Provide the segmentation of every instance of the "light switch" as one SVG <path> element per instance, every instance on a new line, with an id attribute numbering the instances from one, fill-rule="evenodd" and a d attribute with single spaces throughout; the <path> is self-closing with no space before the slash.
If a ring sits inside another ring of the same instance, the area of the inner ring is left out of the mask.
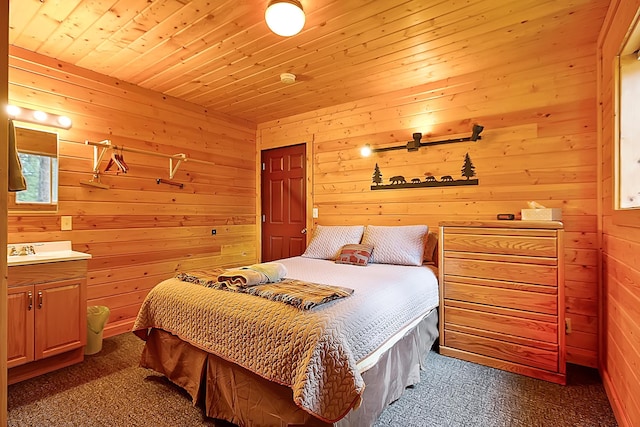
<path id="1" fill-rule="evenodd" d="M 313 208 L 312 211 L 312 217 L 314 218 L 318 218 L 318 208 Z"/>
<path id="2" fill-rule="evenodd" d="M 61 216 L 61 230 L 64 231 L 72 230 L 72 216 Z"/>

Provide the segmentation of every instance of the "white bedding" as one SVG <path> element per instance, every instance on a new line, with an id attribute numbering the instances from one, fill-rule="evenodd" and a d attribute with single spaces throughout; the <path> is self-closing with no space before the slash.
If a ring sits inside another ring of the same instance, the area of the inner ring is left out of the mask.
<path id="1" fill-rule="evenodd" d="M 338 264 L 333 261 L 300 257 L 294 257 L 277 261 L 285 265 L 288 271 L 287 277 L 317 283 L 342 286 L 354 289 L 354 295 L 340 301 L 342 305 L 360 305 L 366 297 L 371 308 L 369 316 L 365 319 L 360 319 L 359 329 L 349 339 L 359 372 L 364 372 L 373 365 L 384 351 L 392 346 L 434 308 L 438 306 L 439 299 L 437 275 L 427 266 L 403 266 L 384 264 L 369 264 L 365 266 Z M 367 333 L 368 323 L 389 309 L 389 300 L 396 300 L 415 313 L 415 317 L 409 320 L 397 317 L 393 335 L 379 336 L 375 342 L 371 342 L 371 334 Z M 332 310 L 333 302 L 316 308 L 315 310 Z M 351 312 L 358 312 L 354 308 Z"/>

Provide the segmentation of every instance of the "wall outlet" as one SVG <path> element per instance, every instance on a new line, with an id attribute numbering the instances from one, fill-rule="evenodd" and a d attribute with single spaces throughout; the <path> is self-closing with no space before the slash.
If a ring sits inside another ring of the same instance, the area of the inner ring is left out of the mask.
<path id="1" fill-rule="evenodd" d="M 61 216 L 61 230 L 63 231 L 67 231 L 72 230 L 72 216 Z"/>
<path id="2" fill-rule="evenodd" d="M 571 334 L 572 332 L 572 327 L 571 318 L 565 318 L 565 330 L 566 334 Z"/>
<path id="3" fill-rule="evenodd" d="M 217 230 L 216 229 L 212 229 L 211 231 L 211 235 L 215 235 L 217 234 Z"/>
<path id="4" fill-rule="evenodd" d="M 312 208 L 312 218 L 318 218 L 318 208 Z"/>

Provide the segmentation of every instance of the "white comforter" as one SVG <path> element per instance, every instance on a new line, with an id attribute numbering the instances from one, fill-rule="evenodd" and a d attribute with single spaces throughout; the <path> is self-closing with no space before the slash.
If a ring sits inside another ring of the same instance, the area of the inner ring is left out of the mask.
<path id="1" fill-rule="evenodd" d="M 331 261 L 298 257 L 277 261 L 284 264 L 288 271 L 287 277 L 318 283 L 342 286 L 354 289 L 354 294 L 348 298 L 318 307 L 314 311 L 326 311 L 336 322 L 349 323 L 350 334 L 346 337 L 355 360 L 359 362 L 385 343 L 398 331 L 415 319 L 421 318 L 432 309 L 438 306 L 439 298 L 437 277 L 429 267 L 402 266 L 383 264 L 370 264 L 365 267 L 341 264 Z"/>

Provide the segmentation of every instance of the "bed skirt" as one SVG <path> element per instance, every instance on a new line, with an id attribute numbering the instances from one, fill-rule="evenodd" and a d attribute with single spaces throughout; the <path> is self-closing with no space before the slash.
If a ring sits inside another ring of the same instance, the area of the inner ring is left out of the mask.
<path id="1" fill-rule="evenodd" d="M 351 411 L 336 423 L 330 424 L 316 418 L 294 404 L 291 389 L 267 380 L 235 364 L 193 346 L 168 332 L 158 329 L 151 330 L 147 337 L 141 360 L 141 366 L 152 369 L 164 375 L 171 381 L 188 392 L 195 404 L 202 402 L 207 417 L 225 420 L 244 427 L 260 426 L 359 427 L 372 425 L 387 405 L 399 398 L 405 388 L 420 381 L 420 369 L 424 367 L 425 358 L 438 336 L 438 309 L 434 309 L 415 327 L 404 335 L 395 345 L 382 354 L 376 364 L 362 374 L 366 386 L 359 408 Z"/>

